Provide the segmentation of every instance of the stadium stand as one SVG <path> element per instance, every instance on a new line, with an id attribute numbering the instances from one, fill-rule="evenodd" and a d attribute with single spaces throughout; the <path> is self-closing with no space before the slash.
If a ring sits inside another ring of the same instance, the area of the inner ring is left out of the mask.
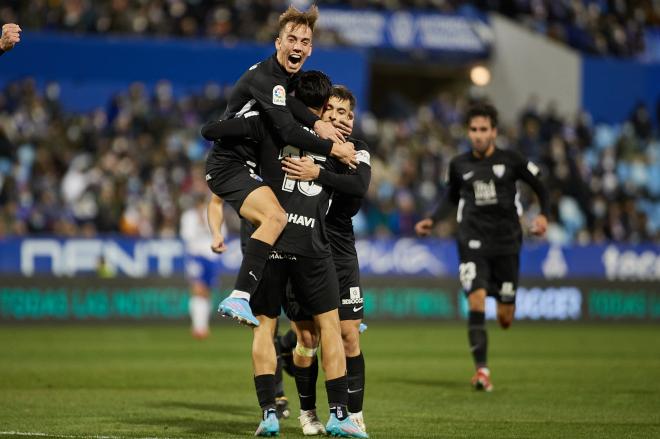
<path id="1" fill-rule="evenodd" d="M 0 22 L 19 22 L 25 29 L 57 30 L 84 33 L 100 33 L 219 38 L 229 42 L 243 40 L 270 41 L 277 28 L 277 16 L 290 3 L 285 1 L 252 0 L 230 1 L 169 0 L 113 1 L 67 0 L 56 2 L 41 0 L 26 2 L 14 0 L 0 8 Z M 532 29 L 584 52 L 600 56 L 632 57 L 644 52 L 644 27 L 660 24 L 660 5 L 650 0 L 581 0 L 571 1 L 531 0 L 321 0 L 317 2 L 321 7 L 347 7 L 359 9 L 367 8 L 392 11 L 410 8 L 450 13 L 475 6 L 484 11 L 496 11 L 512 18 Z M 316 40 L 329 44 L 341 44 L 342 40 L 335 35 L 319 35 Z M 294 3 L 304 7 L 312 3 L 308 0 L 300 0 Z"/>
<path id="2" fill-rule="evenodd" d="M 68 113 L 60 107 L 58 84 L 50 83 L 41 94 L 31 79 L 11 83 L 0 95 L 0 236 L 23 236 L 29 234 L 55 234 L 65 236 L 94 236 L 102 232 L 144 237 L 175 237 L 180 212 L 195 193 L 205 191 L 202 168 L 208 145 L 199 135 L 199 126 L 225 108 L 226 87 L 209 84 L 201 94 L 174 99 L 169 82 L 161 81 L 152 96 L 141 83 L 136 83 L 101 109 L 85 114 Z M 647 108 L 639 106 L 624 125 L 594 125 L 587 113 L 574 120 L 562 120 L 550 104 L 543 111 L 532 97 L 515 125 L 500 127 L 500 147 L 517 149 L 542 165 L 552 193 L 552 213 L 549 239 L 554 242 L 601 242 L 607 239 L 633 243 L 660 239 L 660 142 Z M 372 145 L 373 178 L 366 203 L 356 222 L 356 229 L 362 236 L 412 236 L 414 224 L 443 190 L 442 181 L 449 158 L 468 147 L 464 139 L 463 116 L 468 100 L 444 93 L 421 105 L 401 109 L 391 108 L 392 114 L 377 118 L 366 111 L 358 120 L 358 134 Z M 530 203 L 529 194 L 523 191 L 523 204 Z M 451 231 L 451 224 L 441 230 L 447 237 Z"/>

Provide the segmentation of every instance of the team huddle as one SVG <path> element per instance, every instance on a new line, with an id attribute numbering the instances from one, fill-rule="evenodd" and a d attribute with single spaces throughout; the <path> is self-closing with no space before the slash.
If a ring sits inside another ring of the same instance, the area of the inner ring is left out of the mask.
<path id="1" fill-rule="evenodd" d="M 206 123 L 201 135 L 215 143 L 206 162 L 206 182 L 214 195 L 207 209 L 214 252 L 224 251 L 221 218 L 222 201 L 230 204 L 241 217 L 241 240 L 243 258 L 232 293 L 220 303 L 219 312 L 253 328 L 252 354 L 255 389 L 263 417 L 254 435 L 278 436 L 278 348 L 273 342 L 282 309 L 292 323 L 291 343 L 287 343 L 300 402 L 300 422 L 304 434 L 368 438 L 362 411 L 365 383 L 365 365 L 359 342 L 364 307 L 352 219 L 359 210 L 371 178 L 370 153 L 366 143 L 351 137 L 356 101 L 349 89 L 334 84 L 322 71 L 300 71 L 312 49 L 313 30 L 319 13 L 315 6 L 304 12 L 291 7 L 280 18 L 275 55 L 251 67 L 234 86 L 223 120 Z M 467 121 L 472 150 L 451 161 L 447 195 L 432 216 L 416 224 L 418 235 L 429 235 L 434 224 L 457 205 L 461 281 L 470 305 L 468 334 L 477 372 L 472 382 L 477 389 L 492 390 L 486 359 L 487 339 L 484 321 L 485 298 L 488 294 L 497 298 L 500 325 L 507 328 L 513 319 L 521 237 L 516 188 L 519 179 L 529 183 L 539 197 L 542 213 L 534 222 L 533 233 L 543 234 L 546 227 L 547 196 L 538 178 L 538 168 L 515 153 L 496 149 L 497 113 L 492 106 L 481 104 L 469 110 Z M 324 371 L 329 417 L 324 426 L 316 412 L 316 384 L 320 360 Z M 317 360 L 319 346 L 324 354 Z"/>

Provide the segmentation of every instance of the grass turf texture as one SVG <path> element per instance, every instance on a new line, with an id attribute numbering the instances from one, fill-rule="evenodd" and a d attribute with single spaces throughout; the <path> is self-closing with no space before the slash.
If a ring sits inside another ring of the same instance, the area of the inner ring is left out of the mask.
<path id="1" fill-rule="evenodd" d="M 660 346 L 658 326 L 633 325 L 517 324 L 506 332 L 490 324 L 490 363 L 495 390 L 490 394 L 473 391 L 469 386 L 472 370 L 464 324 L 393 324 L 372 322 L 362 341 L 367 367 L 365 418 L 371 438 L 645 438 L 660 437 Z M 216 438 L 251 437 L 260 419 L 251 373 L 250 350 L 251 330 L 227 324 L 215 324 L 211 338 L 202 342 L 191 339 L 185 326 L 0 326 L 0 432 L 39 432 L 51 435 L 179 438 L 212 437 Z M 292 417 L 281 423 L 281 436 L 295 438 L 302 437 L 297 420 L 298 406 L 293 380 L 286 376 L 286 389 L 291 401 Z M 318 406 L 322 421 L 328 417 L 322 376 L 319 381 Z"/>

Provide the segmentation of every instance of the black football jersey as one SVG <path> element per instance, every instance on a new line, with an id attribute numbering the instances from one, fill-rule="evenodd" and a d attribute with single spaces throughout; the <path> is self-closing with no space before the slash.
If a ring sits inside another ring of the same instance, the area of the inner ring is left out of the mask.
<path id="1" fill-rule="evenodd" d="M 547 195 L 538 177 L 539 169 L 534 163 L 523 158 L 518 152 L 496 149 L 492 155 L 482 159 L 475 157 L 471 151 L 457 156 L 449 163 L 448 200 L 457 205 L 457 218 L 458 226 L 457 241 L 462 252 L 475 252 L 486 255 L 502 255 L 518 253 L 522 242 L 522 232 L 519 219 L 522 214 L 522 206 L 519 201 L 516 183 L 519 179 L 527 182 L 537 194 L 543 211 L 547 212 Z"/>
<path id="2" fill-rule="evenodd" d="M 348 194 L 341 191 L 340 187 L 334 186 L 335 190 L 331 206 L 326 219 L 329 240 L 334 258 L 351 258 L 356 256 L 355 241 L 352 219 L 358 212 L 362 204 L 363 197 Z M 370 153 L 368 145 L 363 141 L 353 138 L 347 140 L 354 143 L 359 166 L 353 170 L 343 163 L 339 163 L 338 172 L 342 174 L 356 174 L 361 177 L 360 181 L 366 185 L 365 190 L 368 188 L 371 176 Z M 319 178 L 320 183 L 324 183 L 323 178 Z"/>
<path id="3" fill-rule="evenodd" d="M 328 155 L 332 145 L 332 141 L 323 140 L 303 130 L 300 123 L 296 121 L 287 103 L 290 98 L 289 89 L 297 77 L 289 75 L 279 63 L 275 54 L 267 59 L 250 67 L 241 77 L 233 88 L 228 100 L 228 105 L 223 119 L 241 117 L 256 112 L 269 121 L 279 138 L 301 147 Z M 253 166 L 258 163 L 259 155 L 256 143 L 243 139 L 226 139 L 224 144 L 215 143 L 208 159 L 211 163 L 221 158 L 249 164 Z M 303 123 L 313 125 L 315 119 L 307 110 L 306 114 L 295 114 Z"/>

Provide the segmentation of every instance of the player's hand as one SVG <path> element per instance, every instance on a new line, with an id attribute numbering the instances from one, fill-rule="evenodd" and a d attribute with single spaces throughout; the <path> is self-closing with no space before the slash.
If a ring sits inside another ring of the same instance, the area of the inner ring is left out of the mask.
<path id="1" fill-rule="evenodd" d="M 213 240 L 211 246 L 211 250 L 215 253 L 220 254 L 226 251 L 227 247 L 224 241 L 224 237 L 221 234 L 213 236 Z"/>
<path id="2" fill-rule="evenodd" d="M 433 226 L 433 220 L 429 218 L 427 218 L 420 221 L 415 224 L 415 230 L 418 236 L 423 237 L 429 236 L 431 233 Z"/>
<path id="3" fill-rule="evenodd" d="M 352 133 L 354 125 L 354 119 L 345 120 L 343 119 L 341 120 L 335 120 L 334 122 L 334 126 L 345 136 L 350 136 Z"/>
<path id="4" fill-rule="evenodd" d="M 282 161 L 282 170 L 286 172 L 288 177 L 294 180 L 311 181 L 318 178 L 320 171 L 320 167 L 314 163 L 314 160 L 309 157 L 302 157 L 298 159 L 287 157 Z"/>
<path id="5" fill-rule="evenodd" d="M 338 128 L 337 128 L 330 122 L 326 122 L 321 120 L 317 120 L 314 125 L 314 131 L 323 139 L 327 139 L 331 140 L 335 143 L 344 143 L 345 139 L 343 135 Z"/>
<path id="6" fill-rule="evenodd" d="M 9 23 L 2 26 L 2 34 L 0 38 L 0 49 L 6 52 L 12 49 L 20 40 L 20 35 L 21 29 L 17 24 Z"/>
<path id="7" fill-rule="evenodd" d="M 335 143 L 332 148 L 331 155 L 349 166 L 350 168 L 355 169 L 357 166 L 358 162 L 355 151 L 353 142 L 340 143 L 342 144 Z"/>
<path id="8" fill-rule="evenodd" d="M 540 237 L 544 236 L 547 230 L 548 223 L 547 218 L 543 215 L 538 215 L 534 220 L 532 225 L 530 231 L 533 235 L 540 236 Z"/>

